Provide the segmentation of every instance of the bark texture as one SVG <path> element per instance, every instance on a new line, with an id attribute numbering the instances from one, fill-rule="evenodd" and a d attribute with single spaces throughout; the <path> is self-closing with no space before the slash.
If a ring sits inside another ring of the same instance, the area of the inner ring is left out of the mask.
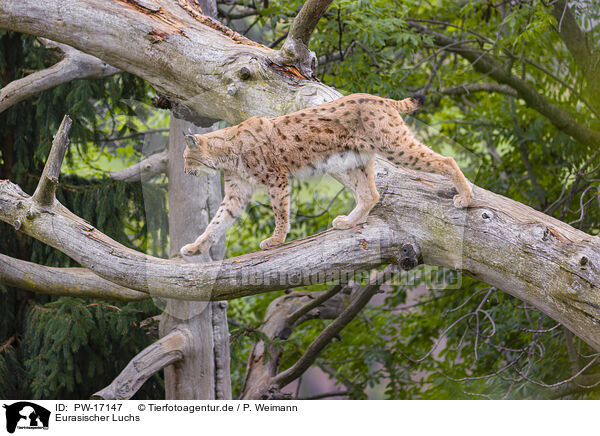
<path id="1" fill-rule="evenodd" d="M 189 339 L 183 359 L 165 369 L 165 389 L 166 399 L 216 399 L 216 388 L 215 344 L 221 351 L 222 344 L 216 344 L 217 340 L 224 341 L 228 348 L 228 336 L 221 334 L 216 339 L 213 330 L 213 304 L 209 302 L 167 300 L 159 328 L 159 336 L 166 336 L 175 331 L 182 330 L 190 332 Z M 219 174 L 197 178 L 184 173 L 182 156 L 185 145 L 183 140 L 185 132 L 203 133 L 213 129 L 199 129 L 189 123 L 172 116 L 168 151 L 169 197 L 169 233 L 170 237 L 169 256 L 176 256 L 183 245 L 194 239 L 205 228 L 221 201 L 221 186 Z M 212 247 L 210 254 L 201 259 L 209 262 L 213 259 L 220 259 L 224 258 L 225 244 L 224 238 Z"/>
<path id="2" fill-rule="evenodd" d="M 189 332 L 175 330 L 147 347 L 130 361 L 126 367 L 110 385 L 103 389 L 92 395 L 91 399 L 117 400 L 130 399 L 145 382 L 148 379 L 158 371 L 183 359 L 190 337 Z"/>
<path id="3" fill-rule="evenodd" d="M 561 323 L 596 349 L 600 349 L 600 238 L 586 234 L 562 222 L 517 202 L 474 186 L 472 205 L 462 211 L 452 205 L 453 188 L 449 181 L 439 176 L 394 168 L 380 159 L 376 165 L 376 182 L 382 197 L 365 224 L 346 230 L 331 230 L 286 244 L 279 248 L 215 262 L 196 264 L 153 258 L 123 247 L 57 204 L 28 219 L 27 212 L 33 207 L 32 200 L 15 185 L 7 181 L 0 182 L 0 219 L 13 224 L 19 222 L 20 230 L 59 249 L 106 279 L 123 286 L 156 296 L 190 300 L 222 300 L 298 286 L 348 278 L 351 274 L 389 263 L 398 263 L 402 257 L 402 248 L 407 243 L 417 247 L 424 263 L 455 269 L 505 291 L 531 304 Z"/>
<path id="4" fill-rule="evenodd" d="M 155 0 L 151 8 L 144 2 L 132 0 L 49 0 L 42 2 L 35 0 L 3 0 L 0 4 L 0 28 L 32 34 L 70 45 L 115 67 L 144 78 L 159 91 L 180 101 L 200 116 L 217 120 L 226 120 L 235 124 L 255 115 L 271 117 L 291 112 L 337 98 L 339 93 L 302 73 L 299 66 L 291 65 L 279 52 L 250 41 L 200 12 L 191 0 Z"/>
<path id="5" fill-rule="evenodd" d="M 111 66 L 99 59 L 81 52 L 67 45 L 40 38 L 45 47 L 59 54 L 62 59 L 54 65 L 46 69 L 31 74 L 21 79 L 13 81 L 0 90 L 0 113 L 17 103 L 40 92 L 77 79 L 94 79 L 109 76 L 121 71 Z"/>

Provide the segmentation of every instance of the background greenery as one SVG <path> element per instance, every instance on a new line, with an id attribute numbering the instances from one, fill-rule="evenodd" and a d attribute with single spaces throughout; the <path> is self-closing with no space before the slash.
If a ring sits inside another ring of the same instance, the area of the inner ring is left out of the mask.
<path id="1" fill-rule="evenodd" d="M 433 149 L 455 157 L 469 178 L 478 185 L 531 206 L 596 236 L 600 231 L 599 167 L 598 144 L 581 143 L 557 128 L 555 122 L 530 106 L 472 63 L 412 27 L 408 19 L 428 20 L 417 22 L 496 58 L 510 74 L 531 84 L 541 97 L 565 110 L 577 123 L 599 131 L 600 98 L 557 32 L 558 23 L 552 15 L 553 4 L 541 2 L 335 0 L 313 35 L 310 48 L 320 57 L 319 79 L 345 93 L 366 92 L 398 99 L 417 92 L 428 94 L 426 106 L 407 121 Z M 349 398 L 554 398 L 564 396 L 596 398 L 599 390 L 561 384 L 593 360 L 592 350 L 555 322 L 524 303 L 482 283 L 462 276 L 459 286 L 427 289 L 421 277 L 448 273 L 421 266 L 412 283 L 388 286 L 321 355 L 316 365 L 333 377 Z M 103 80 L 72 82 L 24 101 L 0 115 L 0 178 L 13 180 L 30 193 L 35 187 L 54 132 L 65 112 L 73 117 L 72 141 L 58 198 L 70 209 L 121 243 L 155 255 L 165 256 L 167 230 L 164 179 L 146 185 L 117 183 L 107 177 L 106 172 L 141 158 L 143 132 L 167 127 L 168 115 L 149 106 L 153 92 L 144 82 L 126 73 Z M 108 383 L 148 341 L 138 323 L 158 311 L 151 303 L 119 304 L 42 296 L 0 286 L 0 345 L 15 337 L 0 353 L 0 398 L 85 398 Z M 351 196 L 328 178 L 294 182 L 291 240 L 326 229 L 335 216 L 352 208 Z M 244 1 L 219 3 L 224 22 L 266 44 L 277 46 L 303 1 Z M 270 293 L 230 302 L 234 395 L 240 391 L 249 349 L 257 334 L 268 303 L 281 293 Z M 0 36 L 0 86 L 55 62 L 32 37 L 3 32 Z M 256 250 L 260 241 L 271 233 L 274 224 L 266 196 L 259 194 L 228 234 L 228 257 Z M 0 222 L 0 252 L 46 265 L 66 266 L 72 263 L 67 257 Z M 299 327 L 284 345 L 283 367 L 293 362 L 327 322 L 313 321 Z M 576 21 L 591 42 L 598 41 L 600 12 L 593 1 L 570 2 Z M 161 380 L 156 375 L 135 398 L 161 398 Z M 594 360 L 582 374 L 593 378 L 600 370 Z M 161 213 L 146 216 L 144 202 L 152 202 Z M 228 19 L 241 10 L 249 14 L 243 19 Z M 490 89 L 473 90 L 483 84 Z"/>

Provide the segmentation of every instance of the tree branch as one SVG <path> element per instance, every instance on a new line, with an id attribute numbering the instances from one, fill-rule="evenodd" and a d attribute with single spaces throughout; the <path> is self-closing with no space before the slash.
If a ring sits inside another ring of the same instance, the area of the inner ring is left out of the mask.
<path id="1" fill-rule="evenodd" d="M 43 38 L 39 38 L 46 48 L 57 51 L 63 59 L 51 67 L 31 74 L 8 84 L 0 90 L 0 113 L 12 106 L 38 93 L 77 79 L 95 79 L 109 76 L 120 72 L 120 70 L 109 65 L 97 58 L 81 52 L 67 45 L 54 42 Z"/>
<path id="2" fill-rule="evenodd" d="M 56 200 L 55 193 L 62 164 L 69 142 L 68 133 L 70 129 L 72 122 L 68 115 L 65 115 L 62 121 L 57 133 L 54 137 L 50 153 L 46 162 L 44 169 L 37 187 L 31 199 L 37 206 L 46 207 L 52 206 Z"/>
<path id="3" fill-rule="evenodd" d="M 473 202 L 468 209 L 457 209 L 452 205 L 453 189 L 450 181 L 438 175 L 396 169 L 382 159 L 376 162 L 376 183 L 382 198 L 365 223 L 348 230 L 331 230 L 286 244 L 278 248 L 214 262 L 191 264 L 178 260 L 157 259 L 124 247 L 67 210 L 57 202 L 35 214 L 29 213 L 37 204 L 16 185 L 8 181 L 0 181 L 0 219 L 13 225 L 25 233 L 60 250 L 98 275 L 119 285 L 155 296 L 188 300 L 223 300 L 299 286 L 347 279 L 358 273 L 386 264 L 398 264 L 409 258 L 403 251 L 407 244 L 418 248 L 413 258 L 423 258 L 423 263 L 455 269 L 498 288 L 531 304 L 559 322 L 596 349 L 600 346 L 600 238 L 586 234 L 562 222 L 517 202 L 473 186 Z"/>
<path id="4" fill-rule="evenodd" d="M 183 357 L 189 333 L 175 330 L 147 347 L 133 358 L 125 368 L 110 385 L 92 395 L 90 399 L 119 400 L 130 399 L 150 377 L 167 366 L 172 364 L 182 359 Z"/>
<path id="5" fill-rule="evenodd" d="M 373 280 L 367 285 L 358 289 L 353 297 L 351 302 L 335 320 L 322 330 L 312 343 L 307 348 L 302 356 L 291 367 L 275 376 L 273 380 L 274 384 L 281 388 L 292 382 L 306 371 L 314 362 L 323 349 L 327 346 L 334 337 L 338 335 L 345 326 L 351 322 L 354 318 L 370 300 L 373 295 L 379 290 L 385 276 L 389 274 L 390 266 L 383 271 L 379 272 Z"/>
<path id="6" fill-rule="evenodd" d="M 592 96 L 591 102 L 594 106 L 596 110 L 600 110 L 600 103 L 598 96 L 600 93 L 600 84 L 598 80 L 600 73 L 600 50 L 594 46 L 594 42 L 580 29 L 570 8 L 565 0 L 559 0 L 552 5 L 551 12 L 558 24 L 556 30 L 568 49 L 576 63 L 582 72 L 587 84 L 587 88 L 590 96 Z"/>
<path id="7" fill-rule="evenodd" d="M 462 85 L 444 89 L 438 92 L 447 95 L 468 95 L 472 93 L 481 92 L 495 92 L 504 94 L 515 97 L 519 97 L 517 93 L 514 89 L 509 86 L 496 83 L 470 83 L 472 84 Z"/>
<path id="8" fill-rule="evenodd" d="M 472 63 L 472 67 L 476 70 L 487 75 L 500 83 L 511 87 L 526 104 L 543 115 L 560 130 L 587 147 L 592 147 L 600 143 L 600 133 L 578 122 L 566 111 L 559 106 L 552 103 L 536 91 L 534 87 L 527 81 L 515 76 L 490 54 L 462 44 L 458 44 L 456 40 L 448 36 L 433 31 L 429 28 L 411 20 L 407 20 L 412 27 L 419 32 L 432 35 L 434 43 L 440 47 L 446 47 L 446 50 L 456 53 Z"/>
<path id="9" fill-rule="evenodd" d="M 150 298 L 148 294 L 132 290 L 115 284 L 98 276 L 84 268 L 59 268 L 43 266 L 33 263 L 20 260 L 0 254 L 0 283 L 29 291 L 51 295 L 99 299 L 113 301 L 137 301 Z"/>
<path id="10" fill-rule="evenodd" d="M 162 152 L 153 154 L 147 158 L 122 170 L 111 172 L 110 177 L 114 179 L 129 182 L 150 180 L 151 178 L 167 172 L 168 162 L 168 154 L 167 150 Z"/>
<path id="11" fill-rule="evenodd" d="M 298 62 L 302 65 L 308 74 L 312 75 L 317 66 L 317 59 L 314 53 L 308 49 L 308 44 L 312 33 L 329 6 L 333 0 L 307 0 L 295 18 L 281 50 L 281 54 L 284 60 L 289 63 Z"/>
<path id="12" fill-rule="evenodd" d="M 252 116 L 274 117 L 338 98 L 341 94 L 302 73 L 298 62 L 289 65 L 280 52 L 250 41 L 214 20 L 199 13 L 190 0 L 155 0 L 153 10 L 143 7 L 134 0 L 114 2 L 102 0 L 48 0 L 42 3 L 36 0 L 3 0 L 0 4 L 0 28 L 37 35 L 67 44 L 101 59 L 109 64 L 145 79 L 159 91 L 179 101 L 202 117 L 226 121 L 236 124 Z"/>

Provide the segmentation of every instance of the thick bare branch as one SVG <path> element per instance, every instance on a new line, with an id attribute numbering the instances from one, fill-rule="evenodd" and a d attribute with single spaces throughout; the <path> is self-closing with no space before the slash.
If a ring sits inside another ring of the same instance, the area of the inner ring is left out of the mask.
<path id="1" fill-rule="evenodd" d="M 38 35 L 73 46 L 116 67 L 145 79 L 159 91 L 178 100 L 201 116 L 212 119 L 223 120 L 236 124 L 254 115 L 273 117 L 337 98 L 340 93 L 301 73 L 298 65 L 287 65 L 280 53 L 244 38 L 217 22 L 199 13 L 190 0 L 156 0 L 154 11 L 143 7 L 134 1 L 76 0 L 3 0 L 0 4 L 0 28 Z"/>
<path id="2" fill-rule="evenodd" d="M 324 14 L 333 0 L 307 0 L 295 18 L 290 30 L 281 50 L 281 54 L 286 61 L 292 63 L 300 63 L 309 75 L 315 70 L 317 58 L 313 52 L 309 51 L 308 44 L 312 33 L 316 27 L 318 22 Z"/>
<path id="3" fill-rule="evenodd" d="M 0 254 L 0 283 L 29 291 L 51 295 L 87 298 L 93 298 L 112 301 L 136 301 L 149 298 L 148 294 L 132 290 L 115 284 L 98 276 L 85 268 L 59 268 L 43 266 L 33 263 L 20 260 Z"/>
<path id="4" fill-rule="evenodd" d="M 592 97 L 589 101 L 594 104 L 596 109 L 600 109 L 600 101 L 597 96 L 600 94 L 600 84 L 598 80 L 600 73 L 600 50 L 597 46 L 597 42 L 592 40 L 586 33 L 582 31 L 577 23 L 573 13 L 565 0 L 560 0 L 552 4 L 551 12 L 557 22 L 556 30 L 565 44 L 581 71 L 587 83 L 588 94 Z"/>
<path id="5" fill-rule="evenodd" d="M 125 368 L 110 385 L 92 395 L 91 399 L 117 400 L 130 399 L 149 378 L 157 372 L 166 367 L 182 359 L 184 354 L 185 348 L 188 341 L 189 332 L 179 331 L 174 331 L 147 347 L 141 352 L 133 358 Z"/>
<path id="6" fill-rule="evenodd" d="M 451 183 L 439 176 L 395 169 L 383 161 L 378 161 L 376 182 L 383 197 L 365 224 L 346 230 L 331 230 L 286 244 L 280 248 L 210 263 L 188 264 L 181 261 L 157 259 L 131 250 L 112 240 L 59 205 L 30 219 L 25 216 L 32 200 L 15 185 L 7 181 L 0 182 L 0 220 L 14 224 L 20 222 L 20 230 L 62 251 L 99 275 L 123 286 L 157 296 L 194 300 L 222 300 L 297 286 L 343 279 L 356 272 L 364 271 L 382 264 L 395 263 L 402 257 L 401 250 L 405 242 L 419 246 L 424 263 L 452 268 L 490 284 L 533 305 L 564 325 L 593 347 L 600 349 L 600 238 L 588 235 L 564 223 L 524 205 L 474 186 L 474 202 L 467 210 L 460 210 L 452 206 Z"/>
<path id="7" fill-rule="evenodd" d="M 114 179 L 129 182 L 150 180 L 151 178 L 167 172 L 168 160 L 168 151 L 164 151 L 152 155 L 145 159 L 122 170 L 111 172 L 110 177 Z"/>
<path id="8" fill-rule="evenodd" d="M 81 52 L 67 45 L 41 38 L 40 40 L 47 48 L 59 53 L 62 60 L 51 67 L 31 74 L 8 84 L 0 90 L 0 113 L 17 103 L 29 97 L 38 93 L 77 79 L 93 79 L 106 77 L 120 72 L 120 70 L 109 65 L 97 58 Z"/>
<path id="9" fill-rule="evenodd" d="M 33 202 L 37 205 L 43 207 L 48 207 L 53 205 L 56 200 L 55 193 L 62 164 L 69 142 L 68 133 L 70 129 L 72 122 L 68 115 L 65 115 L 57 132 L 54 138 L 51 149 L 38 185 L 32 197 Z"/>

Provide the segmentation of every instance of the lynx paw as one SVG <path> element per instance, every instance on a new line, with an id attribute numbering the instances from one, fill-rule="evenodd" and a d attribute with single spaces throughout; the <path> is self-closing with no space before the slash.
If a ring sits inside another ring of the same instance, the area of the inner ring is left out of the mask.
<path id="1" fill-rule="evenodd" d="M 285 242 L 278 238 L 272 237 L 271 237 L 264 240 L 260 243 L 260 249 L 265 250 L 276 247 L 283 244 Z"/>
<path id="2" fill-rule="evenodd" d="M 180 253 L 182 256 L 186 256 L 199 255 L 204 253 L 209 250 L 212 244 L 208 239 L 200 243 L 194 243 L 188 244 L 184 246 L 180 249 Z"/>
<path id="3" fill-rule="evenodd" d="M 453 200 L 455 207 L 460 208 L 465 208 L 469 205 L 471 200 L 470 195 L 467 197 L 461 196 L 460 194 L 454 196 Z"/>
<path id="4" fill-rule="evenodd" d="M 341 215 L 340 215 L 333 220 L 332 225 L 334 228 L 339 229 L 347 229 L 353 227 L 354 223 L 349 220 L 347 216 Z"/>

